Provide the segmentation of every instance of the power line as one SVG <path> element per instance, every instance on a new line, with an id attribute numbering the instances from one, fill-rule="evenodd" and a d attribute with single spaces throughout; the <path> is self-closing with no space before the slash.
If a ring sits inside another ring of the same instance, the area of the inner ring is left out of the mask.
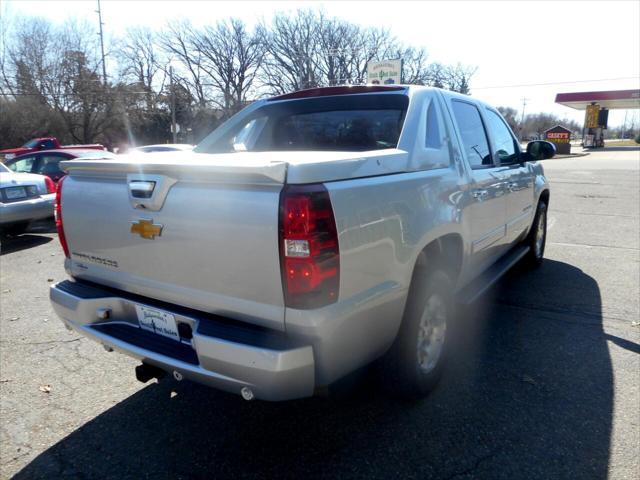
<path id="1" fill-rule="evenodd" d="M 613 81 L 619 80 L 640 79 L 639 75 L 632 77 L 623 77 L 603 79 L 576 80 L 572 81 L 562 81 L 558 82 L 538 83 L 528 84 L 506 85 L 477 87 L 471 88 L 474 90 L 486 89 L 507 88 L 525 87 L 534 86 L 549 86 L 565 84 L 586 83 L 592 82 Z"/>

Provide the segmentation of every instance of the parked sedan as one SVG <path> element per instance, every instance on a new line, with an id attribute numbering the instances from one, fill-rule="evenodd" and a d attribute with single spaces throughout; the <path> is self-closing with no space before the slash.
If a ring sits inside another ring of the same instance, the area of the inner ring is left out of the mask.
<path id="1" fill-rule="evenodd" d="M 0 163 L 0 233 L 16 235 L 24 232 L 32 221 L 53 217 L 56 192 L 56 187 L 52 179 L 41 175 L 26 173 L 16 173 L 10 170 Z"/>
<path id="2" fill-rule="evenodd" d="M 115 158 L 116 154 L 106 151 L 93 150 L 59 149 L 57 150 L 50 150 L 24 154 L 14 158 L 5 162 L 5 165 L 14 172 L 44 175 L 48 177 L 56 184 L 66 173 L 60 169 L 59 164 L 62 161 L 80 158 L 105 159 Z"/>

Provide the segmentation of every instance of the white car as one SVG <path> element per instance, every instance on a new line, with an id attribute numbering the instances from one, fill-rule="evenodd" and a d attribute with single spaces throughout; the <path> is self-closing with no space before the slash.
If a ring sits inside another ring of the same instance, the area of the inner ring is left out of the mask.
<path id="1" fill-rule="evenodd" d="M 158 144 L 154 145 L 150 145 L 137 147 L 129 151 L 132 153 L 137 152 L 147 153 L 156 152 L 164 152 L 187 151 L 191 151 L 196 146 L 189 144 Z"/>
<path id="2" fill-rule="evenodd" d="M 16 235 L 24 232 L 32 221 L 53 217 L 56 192 L 56 187 L 53 181 L 48 177 L 41 175 L 25 173 L 17 173 L 8 169 L 4 164 L 0 164 L 0 231 L 4 234 Z"/>

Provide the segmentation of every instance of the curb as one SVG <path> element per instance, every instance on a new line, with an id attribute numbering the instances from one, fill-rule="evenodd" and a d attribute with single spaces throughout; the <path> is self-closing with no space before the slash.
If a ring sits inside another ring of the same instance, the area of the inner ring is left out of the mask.
<path id="1" fill-rule="evenodd" d="M 590 152 L 583 152 L 585 153 L 569 154 L 563 154 L 554 156 L 551 160 L 560 159 L 566 159 L 582 157 L 590 155 Z"/>

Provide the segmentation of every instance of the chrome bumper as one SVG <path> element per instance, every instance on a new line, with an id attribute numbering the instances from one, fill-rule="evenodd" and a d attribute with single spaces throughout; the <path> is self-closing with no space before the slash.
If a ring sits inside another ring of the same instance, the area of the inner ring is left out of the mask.
<path id="1" fill-rule="evenodd" d="M 55 194 L 47 194 L 40 197 L 32 199 L 7 203 L 0 203 L 0 224 L 5 225 L 17 222 L 25 221 L 38 220 L 54 216 Z"/>
<path id="2" fill-rule="evenodd" d="M 54 310 L 66 325 L 82 334 L 123 353 L 169 372 L 177 372 L 185 378 L 219 389 L 239 394 L 244 386 L 250 388 L 256 397 L 264 400 L 277 401 L 312 396 L 315 388 L 313 348 L 309 345 L 292 345 L 283 334 L 252 327 L 213 315 L 158 303 L 148 299 L 80 282 L 65 281 L 51 286 L 50 297 Z M 178 323 L 186 323 L 191 327 L 192 339 L 178 342 L 146 331 L 139 328 L 135 311 L 135 304 L 145 305 L 173 313 Z M 109 311 L 109 318 L 103 319 L 105 311 Z"/>

